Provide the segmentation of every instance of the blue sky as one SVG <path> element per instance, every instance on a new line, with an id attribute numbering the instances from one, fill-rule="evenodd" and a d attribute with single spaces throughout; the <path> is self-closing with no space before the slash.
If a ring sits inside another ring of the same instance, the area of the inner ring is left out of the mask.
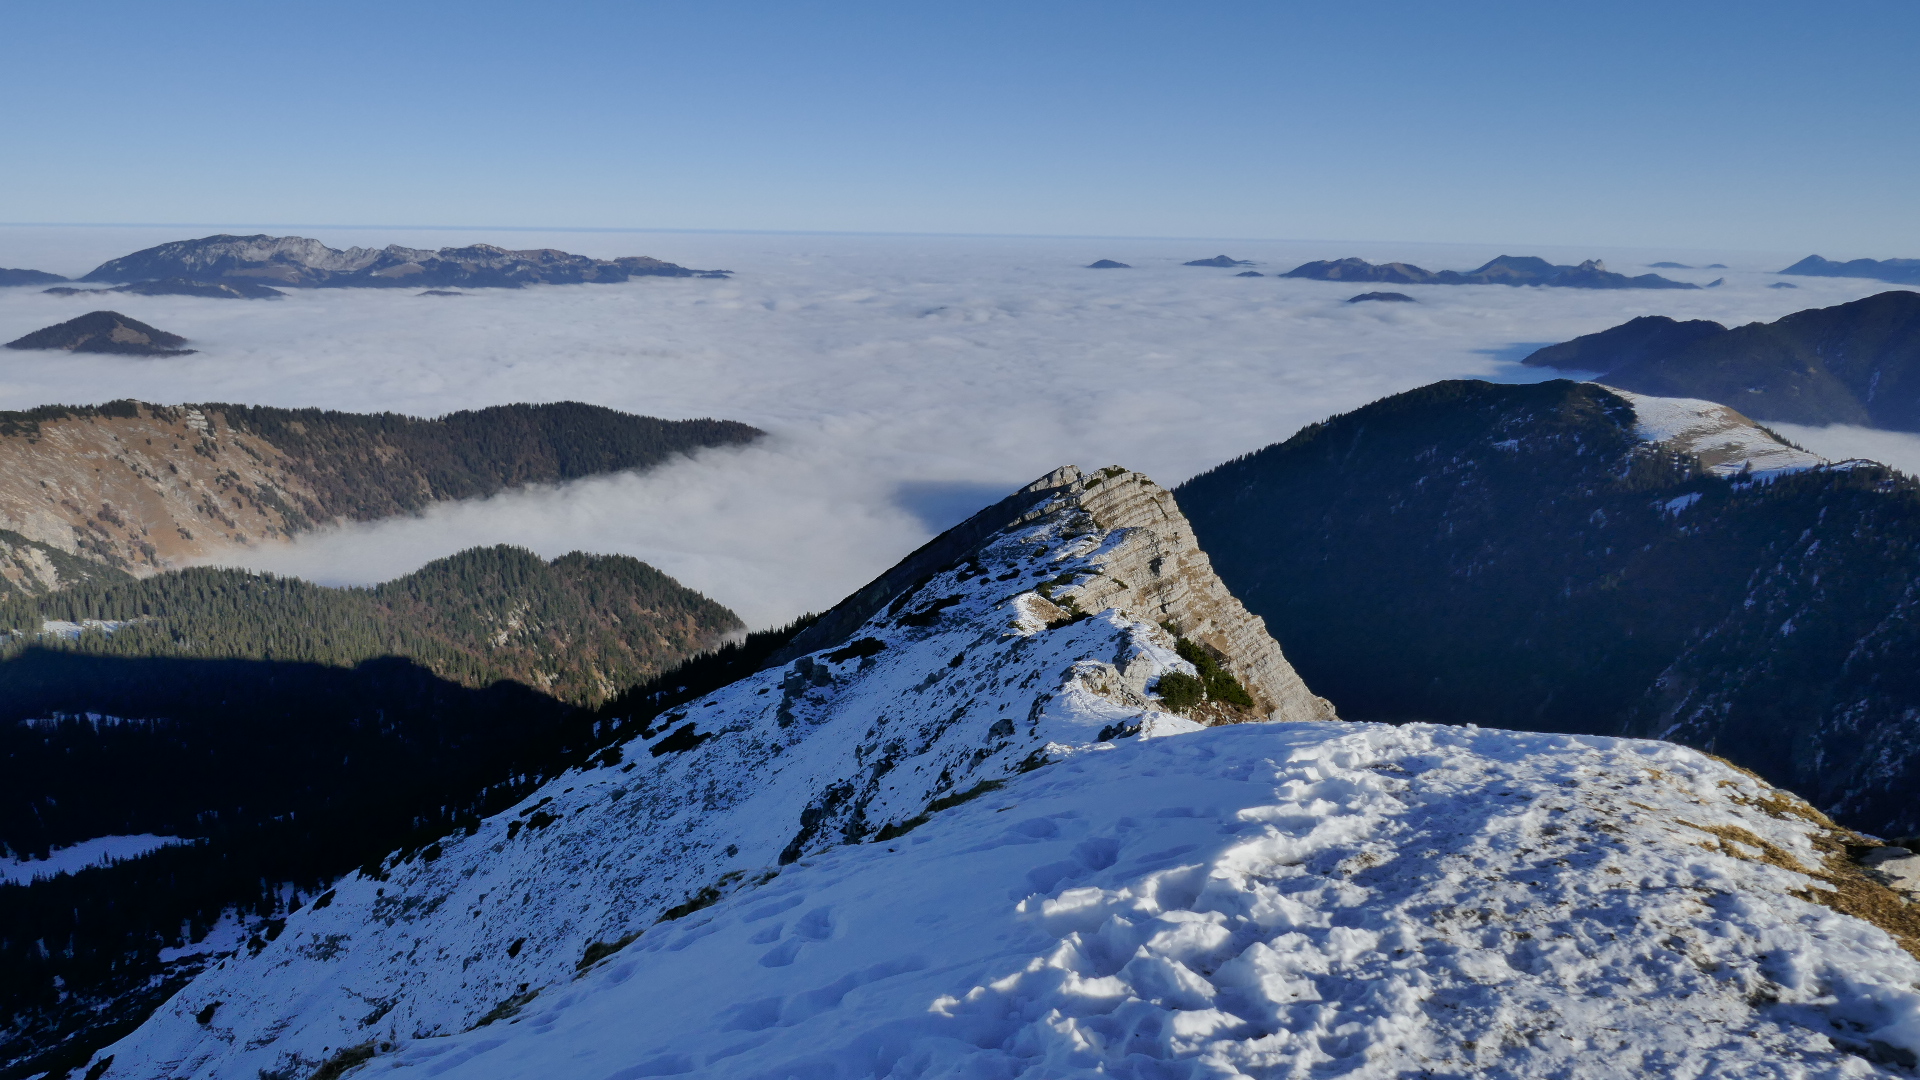
<path id="1" fill-rule="evenodd" d="M 0 69 L 0 221 L 525 226 L 1304 238 L 1816 250 L 1830 256 L 1920 256 L 1914 189 L 1920 166 L 1920 4 L 1899 0 L 1839 3 L 927 3 L 467 3 L 9 3 L 0 12 L 7 62 Z"/>

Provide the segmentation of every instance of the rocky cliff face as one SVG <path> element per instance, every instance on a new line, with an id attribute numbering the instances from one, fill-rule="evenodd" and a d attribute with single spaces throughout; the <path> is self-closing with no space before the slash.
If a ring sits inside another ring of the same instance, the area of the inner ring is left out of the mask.
<path id="1" fill-rule="evenodd" d="M 144 574 L 187 562 L 228 544 L 249 544 L 287 537 L 316 523 L 301 507 L 318 507 L 313 489 L 296 475 L 287 455 L 263 439 L 236 431 L 220 413 L 189 406 L 175 408 L 128 403 L 112 410 L 14 422 L 0 438 L 0 525 L 32 540 L 124 570 Z"/>
<path id="2" fill-rule="evenodd" d="M 692 910 L 830 848 L 898 837 L 938 813 L 1084 746 L 1200 729 L 1200 722 L 1165 711 L 1157 691 L 1163 676 L 1194 673 L 1161 620 L 1218 647 L 1218 660 L 1257 693 L 1262 708 L 1289 719 L 1331 719 L 1252 618 L 1213 579 L 1168 494 L 1141 475 L 1113 468 L 1090 476 L 1062 469 L 1019 495 L 1010 522 L 952 550 L 952 558 L 875 601 L 870 586 L 848 602 L 864 612 L 838 644 L 804 653 L 642 725 L 614 720 L 612 744 L 591 768 L 562 777 L 514 812 L 341 885 L 251 961 L 232 960 L 118 1049 L 109 1075 L 256 1077 L 260 1070 L 302 1077 L 339 1049 L 374 1037 L 426 1038 L 507 1016 L 545 988 L 563 988 L 580 969 L 661 918 Z M 215 999 L 218 1024 L 202 1025 L 194 1018 Z"/>
<path id="3" fill-rule="evenodd" d="M 0 599 L 15 596 L 37 596 L 89 581 L 107 583 L 126 580 L 126 573 L 42 542 L 36 542 L 9 530 L 0 530 Z"/>
<path id="4" fill-rule="evenodd" d="M 746 425 L 720 421 L 663 421 L 575 403 L 502 407 L 425 420 L 388 414 L 369 415 L 224 405 L 162 406 L 124 400 L 93 408 L 50 407 L 30 412 L 0 414 L 0 526 L 40 543 L 129 572 L 147 573 L 187 563 L 228 546 L 272 542 L 335 520 L 368 520 L 417 510 L 435 501 L 479 497 L 510 487 L 656 465 L 681 452 L 749 441 L 762 433 Z"/>

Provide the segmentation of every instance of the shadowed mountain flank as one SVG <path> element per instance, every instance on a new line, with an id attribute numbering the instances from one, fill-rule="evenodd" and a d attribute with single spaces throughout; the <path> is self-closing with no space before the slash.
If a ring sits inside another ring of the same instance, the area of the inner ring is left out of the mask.
<path id="1" fill-rule="evenodd" d="M 1731 329 L 1703 319 L 1685 322 L 1649 315 L 1609 329 L 1539 350 L 1523 360 L 1526 365 L 1598 372 L 1606 384 L 1651 395 L 1700 398 L 1727 403 L 1758 419 L 1810 424 L 1844 423 L 1920 432 L 1920 293 L 1898 289 L 1833 307 L 1800 311 L 1770 323 L 1753 323 Z"/>
<path id="2" fill-rule="evenodd" d="M 1518 387 L 1465 381 L 1433 384 L 1331 419 L 1184 483 L 1176 493 L 1222 578 L 1272 629 L 1303 677 L 1351 719 L 1414 720 L 1671 739 L 1728 756 L 1860 827 L 1892 836 L 1920 831 L 1910 792 L 1920 783 L 1920 684 L 1907 661 L 1920 646 L 1914 579 L 1920 571 L 1920 484 L 1873 463 L 1825 464 L 1712 402 L 1646 398 L 1565 380 Z"/>
<path id="3" fill-rule="evenodd" d="M 175 356 L 191 354 L 193 350 L 179 349 L 188 340 L 179 335 L 164 331 L 114 311 L 100 310 L 33 332 L 6 344 L 6 348 L 20 350 L 52 350 L 146 356 Z"/>
<path id="4" fill-rule="evenodd" d="M 32 269 L 14 268 L 0 268 L 0 287 L 14 287 L 44 285 L 54 285 L 69 280 L 62 276 Z"/>

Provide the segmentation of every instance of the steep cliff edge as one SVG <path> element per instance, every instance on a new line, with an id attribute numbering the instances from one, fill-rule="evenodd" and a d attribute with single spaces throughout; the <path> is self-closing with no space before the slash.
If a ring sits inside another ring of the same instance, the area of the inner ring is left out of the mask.
<path id="1" fill-rule="evenodd" d="M 392 414 L 361 414 L 217 404 L 166 406 L 127 400 L 94 407 L 51 406 L 25 412 L 0 412 L 0 526 L 28 539 L 139 575 L 173 567 L 227 547 L 280 539 L 338 520 L 363 521 L 417 511 L 436 501 L 482 497 L 513 486 L 563 481 L 606 472 L 647 468 L 700 448 L 744 444 L 764 433 L 744 424 L 714 420 L 667 421 L 576 403 L 501 406 L 428 420 Z"/>

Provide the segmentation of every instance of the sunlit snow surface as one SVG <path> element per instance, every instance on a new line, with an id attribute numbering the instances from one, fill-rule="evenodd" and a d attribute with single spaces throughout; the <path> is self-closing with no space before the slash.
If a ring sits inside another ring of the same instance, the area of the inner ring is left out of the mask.
<path id="1" fill-rule="evenodd" d="M 1634 407 L 1637 434 L 1647 441 L 1661 443 L 1675 450 L 1699 456 L 1709 473 L 1722 476 L 1742 474 L 1763 478 L 1811 469 L 1828 463 L 1828 459 L 1784 443 L 1745 416 L 1724 405 L 1702 399 L 1657 397 L 1610 388 Z"/>
<path id="2" fill-rule="evenodd" d="M 665 1075 L 742 1078 L 1400 1076 L 1856 1076 L 1877 1073 L 1864 1057 L 1920 1049 L 1920 966 L 1878 930 L 1792 896 L 1810 883 L 1702 830 L 1731 825 L 1817 866 L 1803 826 L 1738 804 L 1764 794 L 1753 780 L 1694 752 L 1662 744 L 1426 726 L 1247 725 L 1090 749 L 935 819 L 896 842 L 836 848 L 693 916 L 660 925 L 577 981 L 550 988 L 516 1017 L 451 1037 L 406 1040 L 363 1075 L 610 1080 Z"/>
<path id="3" fill-rule="evenodd" d="M 640 556 L 764 624 L 829 605 L 966 512 L 1058 464 L 1124 461 L 1170 484 L 1332 414 L 1445 377 L 1540 379 L 1559 373 L 1517 366 L 1531 349 L 1652 313 L 1740 324 L 1889 289 L 1877 282 L 1807 277 L 1797 290 L 1767 290 L 1773 271 L 1807 253 L 1728 254 L 1341 243 L 597 233 L 487 233 L 303 230 L 333 244 L 552 246 L 598 256 L 642 254 L 737 271 L 735 281 L 650 279 L 609 286 L 555 286 L 437 298 L 403 290 L 308 290 L 274 302 L 131 296 L 55 298 L 30 288 L 0 289 L 0 341 L 103 306 L 191 338 L 198 354 L 168 360 L 0 351 L 0 408 L 133 397 L 159 402 L 224 401 L 429 414 L 506 402 L 576 399 L 658 416 L 726 416 L 767 428 L 772 439 L 644 475 L 595 479 L 554 492 L 524 493 L 235 555 L 237 560 L 333 583 L 381 581 L 473 543 L 515 542 L 554 556 L 575 548 Z M 1221 253 L 1254 260 L 1268 276 L 1318 258 L 1406 259 L 1431 268 L 1471 267 L 1504 252 L 1576 261 L 1599 255 L 1620 271 L 1665 258 L 1734 269 L 1661 272 L 1719 289 L 1664 291 L 1408 286 L 1418 304 L 1344 303 L 1372 285 L 1233 276 L 1239 271 L 1179 265 Z M 78 275 L 110 256 L 214 229 L 71 230 L 0 228 L 0 263 Z M 1097 257 L 1133 263 L 1131 270 L 1084 270 Z"/>

